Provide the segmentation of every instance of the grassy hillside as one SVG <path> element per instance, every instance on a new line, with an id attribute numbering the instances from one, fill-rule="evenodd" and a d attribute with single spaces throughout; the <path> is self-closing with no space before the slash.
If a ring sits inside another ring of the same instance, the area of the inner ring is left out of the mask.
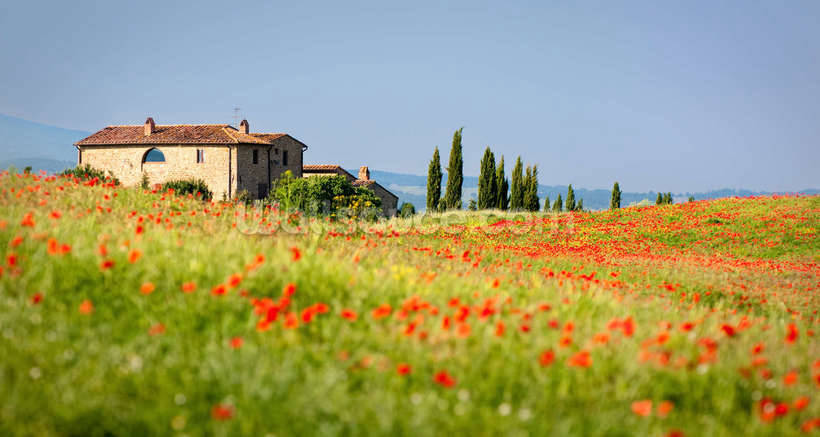
<path id="1" fill-rule="evenodd" d="M 441 435 L 797 435 L 820 426 L 820 343 L 817 339 L 820 197 L 757 197 L 593 213 L 538 215 L 462 212 L 377 223 L 333 222 L 125 188 L 94 181 L 2 173 L 0 177 L 0 388 L 0 435 Z"/>

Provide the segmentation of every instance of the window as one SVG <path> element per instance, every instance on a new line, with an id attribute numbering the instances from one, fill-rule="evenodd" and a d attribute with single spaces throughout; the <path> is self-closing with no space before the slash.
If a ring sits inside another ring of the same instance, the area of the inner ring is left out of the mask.
<path id="1" fill-rule="evenodd" d="M 165 162 L 165 158 L 163 153 L 156 148 L 152 148 L 144 155 L 143 159 L 143 163 L 154 162 Z"/>
<path id="2" fill-rule="evenodd" d="M 275 154 L 278 155 L 279 153 L 279 149 L 277 148 L 273 149 L 275 150 Z"/>
<path id="3" fill-rule="evenodd" d="M 283 150 L 282 161 L 283 166 L 287 166 L 288 164 L 288 154 L 287 150 Z"/>
<path id="4" fill-rule="evenodd" d="M 204 157 L 204 150 L 202 149 L 197 149 L 197 155 L 196 162 L 199 163 L 203 163 L 205 162 Z"/>
<path id="5" fill-rule="evenodd" d="M 256 149 L 255 148 L 252 152 L 252 160 L 253 164 L 258 164 L 258 150 Z"/>

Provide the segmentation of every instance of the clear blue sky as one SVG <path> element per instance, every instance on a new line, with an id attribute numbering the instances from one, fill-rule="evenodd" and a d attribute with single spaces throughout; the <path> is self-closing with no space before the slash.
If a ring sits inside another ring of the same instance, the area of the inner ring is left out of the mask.
<path id="1" fill-rule="evenodd" d="M 149 114 L 159 123 L 233 123 L 233 107 L 238 105 L 254 131 L 286 131 L 311 146 L 305 161 L 424 174 L 434 146 L 439 145 L 446 160 L 453 130 L 464 125 L 465 174 L 477 175 L 484 146 L 506 156 L 508 171 L 516 154 L 539 166 L 541 183 L 608 188 L 616 178 L 624 190 L 696 191 L 726 187 L 774 190 L 795 190 L 820 186 L 820 4 L 814 1 L 652 1 L 504 2 L 233 2 L 5 1 L 0 8 L 0 113 L 63 127 L 93 131 L 110 124 L 141 124 Z"/>

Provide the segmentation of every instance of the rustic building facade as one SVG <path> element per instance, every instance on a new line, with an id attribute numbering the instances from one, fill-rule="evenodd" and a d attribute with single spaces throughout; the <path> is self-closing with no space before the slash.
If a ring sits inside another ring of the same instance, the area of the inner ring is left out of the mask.
<path id="1" fill-rule="evenodd" d="M 173 180 L 195 178 L 202 179 L 217 198 L 231 198 L 244 189 L 253 197 L 261 198 L 267 195 L 271 181 L 277 178 L 288 169 L 300 178 L 303 161 L 303 153 L 308 147 L 289 135 L 281 133 L 250 133 L 248 121 L 243 120 L 238 129 L 226 124 L 202 125 L 155 125 L 153 118 L 148 118 L 143 126 L 109 126 L 76 143 L 79 165 L 87 165 L 110 172 L 125 185 L 139 185 L 145 175 L 151 185 Z"/>
<path id="2" fill-rule="evenodd" d="M 381 199 L 383 214 L 388 217 L 396 216 L 398 209 L 398 197 L 394 194 L 370 178 L 370 173 L 367 166 L 360 167 L 357 178 L 338 165 L 304 165 L 302 171 L 304 177 L 318 176 L 339 175 L 343 176 L 349 180 L 354 186 L 359 186 L 367 188 L 371 190 Z"/>
<path id="3" fill-rule="evenodd" d="M 226 124 L 180 125 L 156 125 L 150 116 L 143 125 L 109 126 L 76 143 L 78 165 L 86 165 L 103 170 L 116 177 L 125 185 L 139 185 L 145 177 L 151 185 L 177 180 L 194 178 L 203 180 L 217 199 L 233 199 L 239 192 L 247 191 L 253 199 L 267 197 L 271 182 L 289 169 L 295 177 L 303 177 L 303 155 L 308 146 L 285 133 L 251 133 L 247 119 L 241 122 L 238 129 Z M 394 205 L 384 210 L 395 216 L 397 197 L 373 181 L 369 181 L 369 171 L 361 182 L 348 173 L 350 180 L 356 184 L 370 188 L 382 199 L 384 205 Z"/>

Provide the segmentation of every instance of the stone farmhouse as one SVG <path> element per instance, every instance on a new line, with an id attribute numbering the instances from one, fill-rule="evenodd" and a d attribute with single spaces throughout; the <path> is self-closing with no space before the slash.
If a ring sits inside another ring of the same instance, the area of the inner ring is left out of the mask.
<path id="1" fill-rule="evenodd" d="M 217 198 L 231 199 L 244 190 L 257 200 L 266 197 L 272 181 L 289 169 L 295 177 L 318 174 L 309 169 L 319 167 L 341 168 L 337 166 L 304 166 L 303 154 L 309 147 L 286 133 L 250 133 L 248 120 L 242 120 L 238 129 L 228 124 L 174 125 L 157 125 L 150 116 L 143 125 L 109 126 L 76 143 L 78 165 L 87 165 L 105 171 L 116 177 L 125 185 L 139 185 L 145 176 L 151 185 L 173 180 L 195 178 L 202 179 Z M 390 216 L 397 214 L 397 197 L 370 179 L 368 170 L 358 179 L 341 169 L 354 184 L 372 189 L 382 200 L 385 215 Z"/>

